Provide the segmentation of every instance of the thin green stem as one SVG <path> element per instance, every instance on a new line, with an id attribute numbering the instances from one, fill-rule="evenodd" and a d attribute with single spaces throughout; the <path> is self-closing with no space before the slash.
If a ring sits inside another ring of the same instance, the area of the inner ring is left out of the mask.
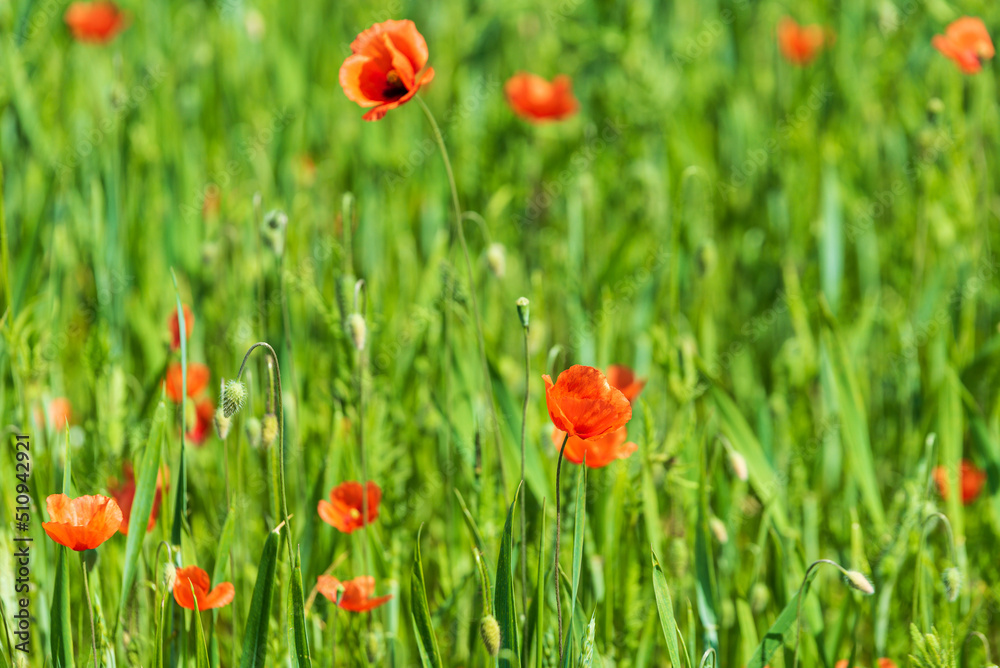
<path id="1" fill-rule="evenodd" d="M 86 562 L 85 551 L 80 553 L 81 557 L 81 563 L 83 574 L 84 587 L 88 605 L 88 609 L 91 633 L 92 648 L 95 668 L 99 667 L 99 663 L 96 642 L 96 632 L 92 600 L 89 584 L 89 579 L 87 566 Z"/>
<path id="2" fill-rule="evenodd" d="M 523 326 L 523 345 L 525 365 L 525 388 L 522 409 L 522 420 L 520 436 L 520 449 L 521 465 L 520 474 L 521 478 L 520 485 L 524 487 L 525 475 L 525 441 L 527 412 L 530 390 L 530 361 L 528 347 L 528 326 Z M 526 502 L 522 500 L 520 511 L 521 545 L 520 555 L 522 588 L 522 609 L 527 615 L 527 571 L 526 562 L 527 558 L 526 551 L 527 546 L 526 523 Z"/>
<path id="3" fill-rule="evenodd" d="M 463 215 L 459 201 L 456 184 L 448 152 L 440 129 L 432 113 L 420 96 L 415 96 L 432 128 L 435 140 L 441 152 L 450 187 L 455 215 L 457 232 L 464 257 L 470 289 L 471 302 L 476 328 L 478 347 L 486 393 L 496 445 L 504 505 L 508 505 L 506 493 L 507 488 L 505 467 L 502 454 L 502 444 L 498 418 L 494 402 L 485 348 L 485 340 L 478 305 L 472 264 L 464 232 Z"/>
<path id="4" fill-rule="evenodd" d="M 801 630 L 801 615 L 802 603 L 807 593 L 810 582 L 810 577 L 814 569 L 823 564 L 833 565 L 846 576 L 846 571 L 841 565 L 831 560 L 825 559 L 820 559 L 812 563 L 807 569 L 799 588 L 796 615 L 796 640 L 793 664 L 793 668 L 797 667 L 799 654 Z"/>
<path id="5" fill-rule="evenodd" d="M 570 434 L 566 433 L 559 454 L 556 475 L 556 524 L 554 554 L 554 572 L 558 629 L 559 665 L 563 666 L 563 626 L 560 593 L 560 578 L 559 565 L 561 518 L 561 490 L 560 486 L 561 474 L 561 468 L 565 448 Z"/>

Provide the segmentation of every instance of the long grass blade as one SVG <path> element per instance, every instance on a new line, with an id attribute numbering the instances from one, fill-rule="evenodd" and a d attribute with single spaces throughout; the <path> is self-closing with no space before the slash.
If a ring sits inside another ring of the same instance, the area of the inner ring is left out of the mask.
<path id="1" fill-rule="evenodd" d="M 668 653 L 673 668 L 681 668 L 680 653 L 677 638 L 678 629 L 673 609 L 673 605 L 664 574 L 655 553 L 651 551 L 653 586 L 657 609 L 664 637 L 667 643 Z"/>
<path id="2" fill-rule="evenodd" d="M 497 664 L 502 668 L 509 668 L 520 665 L 518 649 L 518 627 L 515 606 L 513 580 L 514 581 L 512 551 L 512 530 L 514 510 L 523 487 L 520 483 L 508 511 L 504 528 L 498 561 L 494 597 L 494 615 L 499 623 L 501 634 L 500 653 Z"/>
<path id="3" fill-rule="evenodd" d="M 439 668 L 443 665 L 432 623 L 426 597 L 426 592 L 420 546 L 420 540 L 423 526 L 418 530 L 411 575 L 411 613 L 413 625 L 422 666 L 426 668 Z"/>
<path id="4" fill-rule="evenodd" d="M 275 575 L 281 526 L 270 532 L 264 545 L 258 568 L 244 635 L 241 668 L 258 668 L 266 665 L 267 645 L 270 612 L 275 582 Z"/>

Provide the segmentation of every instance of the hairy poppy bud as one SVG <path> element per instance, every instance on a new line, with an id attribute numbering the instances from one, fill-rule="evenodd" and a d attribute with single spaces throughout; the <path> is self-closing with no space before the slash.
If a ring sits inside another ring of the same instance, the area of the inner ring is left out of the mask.
<path id="1" fill-rule="evenodd" d="M 942 581 L 944 585 L 948 601 L 952 602 L 956 601 L 960 592 L 963 578 L 961 573 L 957 567 L 949 567 L 942 572 Z"/>
<path id="2" fill-rule="evenodd" d="M 364 317 L 357 313 L 353 313 L 349 318 L 348 325 L 355 348 L 359 351 L 364 349 L 366 341 L 366 323 Z"/>
<path id="3" fill-rule="evenodd" d="M 486 252 L 488 266 L 494 275 L 498 278 L 504 278 L 506 271 L 506 258 L 505 247 L 499 243 L 491 243 Z"/>
<path id="4" fill-rule="evenodd" d="M 501 631 L 498 623 L 496 619 L 493 615 L 487 615 L 482 618 L 480 625 L 480 634 L 485 647 L 491 656 L 496 657 L 499 652 L 501 641 Z"/>
<path id="5" fill-rule="evenodd" d="M 221 406 L 216 409 L 214 417 L 214 425 L 218 436 L 221 440 L 225 440 L 227 437 L 231 428 L 231 418 L 226 416 L 223 408 Z"/>
<path id="6" fill-rule="evenodd" d="M 525 297 L 520 297 L 516 303 L 518 314 L 523 327 L 526 329 L 529 327 L 529 300 Z"/>
<path id="7" fill-rule="evenodd" d="M 272 413 L 268 413 L 263 418 L 261 422 L 261 443 L 264 448 L 269 447 L 278 436 L 278 422 L 276 416 Z"/>
<path id="8" fill-rule="evenodd" d="M 223 387 L 221 402 L 224 417 L 230 418 L 241 410 L 247 397 L 247 388 L 240 380 L 228 380 Z"/>
<path id="9" fill-rule="evenodd" d="M 173 563 L 168 562 L 165 567 L 163 581 L 164 586 L 167 591 L 172 591 L 176 582 L 176 568 Z"/>
<path id="10" fill-rule="evenodd" d="M 285 235 L 288 219 L 287 215 L 283 211 L 277 210 L 272 210 L 265 215 L 261 232 L 263 239 L 276 255 L 282 256 L 284 251 Z"/>
<path id="11" fill-rule="evenodd" d="M 848 585 L 866 595 L 872 595 L 875 591 L 874 587 L 870 580 L 862 572 L 851 570 L 844 573 Z"/>
<path id="12" fill-rule="evenodd" d="M 245 421 L 245 430 L 250 446 L 255 449 L 260 447 L 262 435 L 262 426 L 260 420 L 255 417 L 251 417 Z"/>

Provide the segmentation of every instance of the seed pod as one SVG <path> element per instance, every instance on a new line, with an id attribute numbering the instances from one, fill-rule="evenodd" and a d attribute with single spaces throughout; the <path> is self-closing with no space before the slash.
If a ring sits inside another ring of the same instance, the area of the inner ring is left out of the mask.
<path id="1" fill-rule="evenodd" d="M 516 303 L 518 314 L 523 328 L 527 329 L 529 326 L 529 300 L 525 297 L 520 297 Z"/>
<path id="2" fill-rule="evenodd" d="M 874 587 L 870 580 L 863 573 L 853 570 L 845 571 L 845 577 L 848 585 L 866 595 L 872 595 L 875 591 Z"/>
<path id="3" fill-rule="evenodd" d="M 227 381 L 223 387 L 221 402 L 223 413 L 226 418 L 230 418 L 241 410 L 247 397 L 247 389 L 244 383 L 236 379 Z"/>
<path id="4" fill-rule="evenodd" d="M 173 590 L 176 580 L 176 568 L 173 563 L 168 562 L 164 568 L 163 585 L 168 592 Z"/>
<path id="5" fill-rule="evenodd" d="M 498 623 L 496 619 L 493 615 L 486 615 L 481 619 L 480 628 L 480 634 L 485 647 L 491 656 L 496 657 L 499 652 L 501 641 L 501 631 Z"/>

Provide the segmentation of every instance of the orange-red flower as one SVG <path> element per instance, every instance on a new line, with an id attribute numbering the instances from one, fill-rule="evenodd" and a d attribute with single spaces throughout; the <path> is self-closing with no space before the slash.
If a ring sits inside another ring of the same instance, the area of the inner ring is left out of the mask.
<path id="1" fill-rule="evenodd" d="M 65 12 L 64 19 L 75 39 L 82 42 L 96 43 L 101 44 L 109 42 L 127 26 L 127 15 L 118 8 L 113 2 L 99 0 L 94 2 L 73 2 Z"/>
<path id="2" fill-rule="evenodd" d="M 210 579 L 207 573 L 199 567 L 193 565 L 176 569 L 176 578 L 173 590 L 175 601 L 182 607 L 189 610 L 195 610 L 195 596 L 197 600 L 197 609 L 201 611 L 223 607 L 231 603 L 234 597 L 234 586 L 228 582 L 222 582 L 210 591 Z"/>
<path id="3" fill-rule="evenodd" d="M 64 397 L 59 397 L 51 400 L 48 407 L 48 412 L 51 423 L 55 429 L 63 429 L 72 417 L 72 409 L 70 401 Z"/>
<path id="4" fill-rule="evenodd" d="M 181 344 L 179 319 L 176 309 L 173 309 L 168 320 L 168 325 L 171 335 L 171 350 L 178 350 Z M 185 324 L 185 338 L 189 340 L 194 326 L 194 317 L 189 307 L 186 304 L 182 306 Z"/>
<path id="5" fill-rule="evenodd" d="M 123 466 L 123 480 L 120 482 L 116 480 L 109 484 L 109 492 L 120 507 L 123 517 L 119 530 L 124 535 L 128 535 L 131 511 L 136 491 L 136 484 L 132 465 L 127 462 Z M 158 472 L 156 489 L 149 519 L 146 528 L 147 533 L 155 528 L 156 518 L 161 501 L 161 496 L 163 484 L 163 470 Z"/>
<path id="6" fill-rule="evenodd" d="M 324 521 L 343 532 L 350 533 L 367 524 L 371 524 L 378 516 L 378 509 L 382 493 L 380 487 L 371 481 L 367 481 L 367 521 L 363 523 L 363 495 L 361 482 L 349 481 L 341 484 L 332 490 L 330 494 L 330 501 L 322 500 L 318 501 L 318 513 Z"/>
<path id="7" fill-rule="evenodd" d="M 793 64 L 803 66 L 813 61 L 823 46 L 826 40 L 824 29 L 819 25 L 800 26 L 793 18 L 785 17 L 778 23 L 777 36 L 780 50 L 785 59 Z"/>
<path id="8" fill-rule="evenodd" d="M 646 384 L 646 379 L 641 379 L 636 377 L 634 371 L 629 367 L 622 365 L 610 365 L 606 371 L 606 376 L 611 386 L 620 390 L 630 402 L 634 401 Z"/>
<path id="9" fill-rule="evenodd" d="M 194 422 L 188 430 L 186 434 L 187 439 L 196 445 L 202 445 L 211 432 L 213 427 L 213 421 L 215 413 L 215 406 L 213 402 L 210 398 L 205 398 L 197 402 L 195 407 Z"/>
<path id="10" fill-rule="evenodd" d="M 121 510 L 114 499 L 99 495 L 89 495 L 71 499 L 63 493 L 47 496 L 47 510 L 51 521 L 42 524 L 43 528 L 52 540 L 75 551 L 82 551 L 98 547 L 117 532 L 123 518 Z"/>
<path id="11" fill-rule="evenodd" d="M 320 575 L 317 579 L 317 591 L 336 604 L 341 608 L 353 612 L 366 612 L 384 604 L 392 598 L 392 594 L 372 598 L 375 588 L 375 579 L 370 576 L 362 576 L 343 582 L 332 576 Z M 337 603 L 338 593 L 341 600 Z"/>
<path id="12" fill-rule="evenodd" d="M 994 46 L 983 22 L 980 18 L 966 16 L 956 20 L 947 27 L 944 35 L 935 35 L 932 40 L 932 45 L 945 56 L 957 64 L 964 74 L 974 74 L 982 70 L 982 61 L 993 58 L 995 53 Z"/>
<path id="13" fill-rule="evenodd" d="M 878 668 L 896 668 L 896 663 L 891 659 L 882 657 L 877 660 L 877 664 Z M 835 663 L 835 668 L 847 668 L 849 661 L 846 659 L 841 659 Z"/>
<path id="14" fill-rule="evenodd" d="M 584 454 L 586 454 L 586 466 L 590 468 L 601 468 L 618 459 L 625 459 L 637 450 L 637 444 L 627 441 L 627 429 L 623 427 L 603 436 L 585 440 L 571 436 L 566 443 L 564 455 L 567 460 L 577 464 L 584 462 Z M 557 449 L 561 448 L 566 434 L 557 428 L 553 430 L 552 440 Z"/>
<path id="15" fill-rule="evenodd" d="M 188 397 L 195 397 L 206 387 L 210 377 L 210 372 L 207 366 L 197 363 L 188 364 L 187 391 Z M 180 403 L 183 398 L 182 382 L 183 378 L 181 363 L 175 362 L 168 367 L 166 375 L 166 392 L 169 398 L 176 403 Z"/>
<path id="16" fill-rule="evenodd" d="M 572 92 L 572 83 L 567 75 L 558 75 L 550 82 L 534 73 L 518 72 L 507 81 L 504 88 L 506 98 L 513 111 L 524 119 L 534 122 L 554 121 L 564 119 L 577 111 L 578 103 Z"/>
<path id="17" fill-rule="evenodd" d="M 987 478 L 986 472 L 976 467 L 971 461 L 963 459 L 960 466 L 960 480 L 962 501 L 964 505 L 969 505 L 976 499 L 985 483 Z M 948 477 L 946 469 L 939 465 L 933 472 L 933 477 L 943 498 L 947 499 L 949 494 Z"/>
<path id="18" fill-rule="evenodd" d="M 434 69 L 426 66 L 429 57 L 427 43 L 411 20 L 390 20 L 374 25 L 357 36 L 351 45 L 352 55 L 348 56 L 340 68 L 339 80 L 346 97 L 363 107 L 374 107 L 363 116 L 364 120 L 377 121 L 384 117 L 387 112 L 409 101 L 421 87 L 430 83 L 434 75 Z"/>
<path id="19" fill-rule="evenodd" d="M 587 439 L 597 438 L 624 427 L 632 416 L 631 405 L 623 393 L 609 384 L 608 380 L 600 370 L 589 366 L 575 365 L 562 372 L 554 385 L 549 375 L 542 375 L 546 385 L 546 396 L 548 412 L 555 426 L 572 437 Z"/>

